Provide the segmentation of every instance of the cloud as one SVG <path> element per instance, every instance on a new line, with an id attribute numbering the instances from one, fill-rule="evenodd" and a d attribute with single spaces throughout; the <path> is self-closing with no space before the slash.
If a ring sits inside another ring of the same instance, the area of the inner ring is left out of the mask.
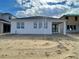
<path id="1" fill-rule="evenodd" d="M 71 10 L 66 13 L 66 14 L 75 15 L 79 15 L 79 10 L 78 12 L 79 8 L 74 9 L 73 7 Z"/>
<path id="2" fill-rule="evenodd" d="M 21 10 L 17 11 L 16 15 L 17 17 L 28 17 L 28 16 L 52 16 L 52 17 L 60 17 L 66 14 L 73 14 L 74 12 L 77 13 L 76 11 L 79 10 L 79 0 L 17 0 L 17 2 L 21 8 L 23 8 L 23 10 L 20 11 Z M 50 4 L 50 3 L 52 3 Z M 72 10 L 72 9 L 74 9 Z M 49 3 L 49 4 L 48 4 Z M 73 11 L 74 10 L 74 11 Z M 78 13 L 79 13 L 79 12 Z"/>

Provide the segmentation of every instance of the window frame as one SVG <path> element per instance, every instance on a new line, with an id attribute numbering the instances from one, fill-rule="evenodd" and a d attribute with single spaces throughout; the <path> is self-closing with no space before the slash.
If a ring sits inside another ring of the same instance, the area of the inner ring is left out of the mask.
<path id="1" fill-rule="evenodd" d="M 67 24 L 67 30 L 71 29 L 70 28 L 69 24 L 68 26 Z"/>
<path id="2" fill-rule="evenodd" d="M 74 31 L 72 30 L 76 30 L 76 25 L 67 25 L 67 30 Z"/>
<path id="3" fill-rule="evenodd" d="M 20 23 L 18 21 L 16 27 L 18 29 L 20 29 Z"/>
<path id="4" fill-rule="evenodd" d="M 39 28 L 42 28 L 42 22 L 39 22 Z"/>
<path id="5" fill-rule="evenodd" d="M 78 21 L 78 17 L 76 15 L 75 17 L 75 21 Z"/>
<path id="6" fill-rule="evenodd" d="M 24 29 L 24 22 L 21 22 L 21 29 Z"/>
<path id="7" fill-rule="evenodd" d="M 33 28 L 36 29 L 37 27 L 37 22 L 34 22 L 33 24 Z"/>
<path id="8" fill-rule="evenodd" d="M 66 15 L 65 19 L 69 19 L 68 15 L 67 17 Z"/>
<path id="9" fill-rule="evenodd" d="M 44 28 L 47 29 L 48 27 L 48 22 L 45 22 L 44 24 Z"/>
<path id="10" fill-rule="evenodd" d="M 24 22 L 17 22 L 16 27 L 18 29 L 24 29 Z"/>

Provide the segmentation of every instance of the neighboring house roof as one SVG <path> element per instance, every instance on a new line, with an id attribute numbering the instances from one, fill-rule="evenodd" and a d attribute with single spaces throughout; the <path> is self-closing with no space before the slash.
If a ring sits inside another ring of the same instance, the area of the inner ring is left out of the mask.
<path id="1" fill-rule="evenodd" d="M 12 19 L 12 17 L 15 17 L 16 19 L 16 17 L 9 13 L 0 13 L 0 21 L 10 22 Z M 4 16 L 9 16 L 7 18 Z"/>
<path id="2" fill-rule="evenodd" d="M 68 14 L 63 16 L 73 16 L 71 17 L 75 16 L 79 16 L 78 14 Z"/>
<path id="3" fill-rule="evenodd" d="M 3 19 L 0 19 L 0 21 L 8 22 L 10 22 Z"/>
<path id="4" fill-rule="evenodd" d="M 6 15 L 14 16 L 15 17 L 13 14 L 9 13 L 0 13 L 0 15 L 3 15 L 1 16 Z"/>

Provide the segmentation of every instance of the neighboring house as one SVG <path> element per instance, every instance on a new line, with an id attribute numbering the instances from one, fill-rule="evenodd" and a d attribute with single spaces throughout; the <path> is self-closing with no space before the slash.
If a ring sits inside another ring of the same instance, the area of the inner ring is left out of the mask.
<path id="1" fill-rule="evenodd" d="M 63 17 L 62 18 L 62 19 L 66 19 L 67 20 L 66 25 L 66 32 L 68 33 L 75 32 L 73 33 L 78 32 L 79 32 L 79 15 L 67 15 Z"/>
<path id="2" fill-rule="evenodd" d="M 8 13 L 0 13 L 0 33 L 5 33 L 10 32 L 10 26 L 11 22 L 10 24 L 12 15 Z"/>
<path id="3" fill-rule="evenodd" d="M 33 17 L 19 18 L 12 19 L 11 24 L 11 34 L 48 34 L 59 33 L 66 34 L 66 19 L 61 18 L 59 19 L 50 17 L 38 16 L 31 16 Z"/>

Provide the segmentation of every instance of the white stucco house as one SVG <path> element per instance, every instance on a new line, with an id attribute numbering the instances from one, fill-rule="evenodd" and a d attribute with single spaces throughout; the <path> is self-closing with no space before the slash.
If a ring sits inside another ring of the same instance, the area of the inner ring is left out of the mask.
<path id="1" fill-rule="evenodd" d="M 11 20 L 11 16 L 13 16 L 9 13 L 0 13 L 0 34 L 3 33 L 11 32 L 10 31 L 10 26 L 11 22 L 10 24 Z"/>
<path id="2" fill-rule="evenodd" d="M 62 18 L 57 19 L 57 18 L 48 17 L 40 16 L 33 16 L 31 17 L 19 18 L 15 18 L 11 20 L 11 34 L 50 34 L 57 33 L 66 34 L 66 24 L 67 20 Z"/>

